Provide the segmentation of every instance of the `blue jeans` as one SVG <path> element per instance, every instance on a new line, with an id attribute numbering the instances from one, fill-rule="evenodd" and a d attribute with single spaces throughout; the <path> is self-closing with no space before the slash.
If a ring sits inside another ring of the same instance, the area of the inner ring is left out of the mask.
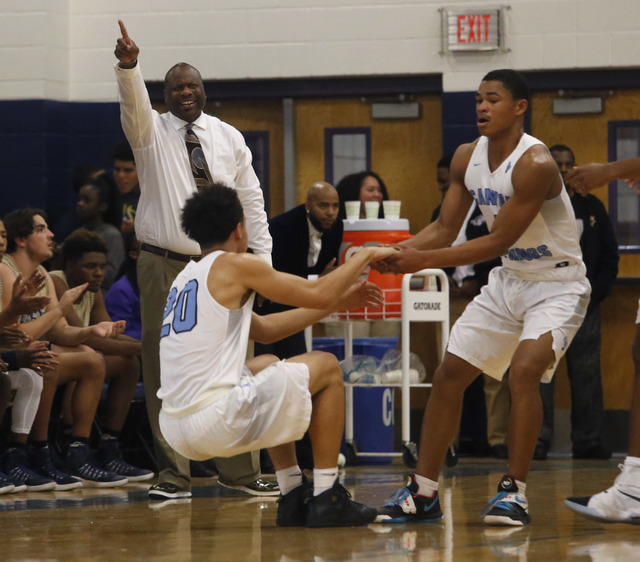
<path id="1" fill-rule="evenodd" d="M 604 414 L 600 356 L 601 352 L 601 323 L 599 306 L 594 306 L 588 310 L 583 323 L 566 352 L 566 362 L 571 394 L 571 436 L 573 451 L 586 449 L 601 444 L 602 440 Z M 550 446 L 553 432 L 555 376 L 551 383 L 540 385 L 543 408 L 543 423 L 538 442 Z"/>

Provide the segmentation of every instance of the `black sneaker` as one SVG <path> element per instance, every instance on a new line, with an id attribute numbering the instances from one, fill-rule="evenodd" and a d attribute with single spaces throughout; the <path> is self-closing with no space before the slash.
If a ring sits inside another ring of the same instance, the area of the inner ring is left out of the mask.
<path id="1" fill-rule="evenodd" d="M 336 480 L 332 488 L 310 499 L 306 522 L 306 527 L 333 527 L 366 525 L 373 522 L 377 515 L 377 510 L 373 507 L 353 501 L 349 492 Z"/>
<path id="2" fill-rule="evenodd" d="M 11 447 L 4 454 L 2 460 L 2 467 L 4 471 L 14 483 L 14 487 L 21 484 L 26 485 L 26 491 L 34 492 L 51 490 L 55 488 L 55 482 L 51 479 L 43 477 L 31 469 L 28 465 L 26 449 Z"/>
<path id="3" fill-rule="evenodd" d="M 219 478 L 217 483 L 222 486 L 231 489 L 242 491 L 252 495 L 261 496 L 276 496 L 280 494 L 280 490 L 277 482 L 267 481 L 260 478 L 253 481 L 247 484 L 230 484 L 226 483 Z"/>
<path id="4" fill-rule="evenodd" d="M 1 472 L 0 473 L 0 495 L 4 494 L 21 492 L 26 490 L 27 486 L 25 484 L 14 481 L 7 475 Z"/>
<path id="5" fill-rule="evenodd" d="M 148 493 L 149 499 L 157 500 L 180 499 L 191 498 L 192 494 L 190 490 L 181 489 L 173 483 L 163 482 L 152 486 L 149 488 Z"/>
<path id="6" fill-rule="evenodd" d="M 390 497 L 388 503 L 381 508 L 377 510 L 377 522 L 388 524 L 393 524 L 413 522 L 427 523 L 440 521 L 443 516 L 439 502 L 439 496 L 437 491 L 430 497 L 418 495 L 418 485 L 413 474 L 408 474 L 406 486 L 399 489 Z"/>
<path id="7" fill-rule="evenodd" d="M 154 474 L 151 470 L 136 467 L 128 463 L 123 459 L 118 440 L 114 439 L 106 440 L 102 439 L 98 451 L 98 457 L 104 469 L 126 478 L 130 481 L 145 481 L 153 478 Z"/>
<path id="8" fill-rule="evenodd" d="M 278 509 L 276 523 L 279 526 L 305 526 L 307 517 L 308 503 L 314 490 L 303 473 L 302 478 L 302 484 L 284 496 L 280 496 L 278 503 Z"/>
<path id="9" fill-rule="evenodd" d="M 46 447 L 31 447 L 29 453 L 29 461 L 32 468 L 39 474 L 54 481 L 55 483 L 54 491 L 66 491 L 78 488 L 82 486 L 82 482 L 78 479 L 67 474 L 56 467 L 50 449 L 47 445 Z"/>
<path id="10" fill-rule="evenodd" d="M 530 523 L 530 517 L 528 511 L 528 503 L 524 494 L 519 493 L 517 485 L 514 478 L 509 475 L 504 475 L 498 486 L 498 492 L 485 508 L 481 511 L 481 515 L 486 523 L 492 525 L 501 525 L 522 526 Z"/>
<path id="11" fill-rule="evenodd" d="M 78 446 L 70 446 L 67 455 L 67 466 L 70 471 L 72 476 L 79 478 L 84 486 L 104 488 L 120 486 L 127 484 L 128 479 L 112 472 L 104 470 L 97 465 L 91 457 L 91 453 L 87 445 L 83 444 Z"/>

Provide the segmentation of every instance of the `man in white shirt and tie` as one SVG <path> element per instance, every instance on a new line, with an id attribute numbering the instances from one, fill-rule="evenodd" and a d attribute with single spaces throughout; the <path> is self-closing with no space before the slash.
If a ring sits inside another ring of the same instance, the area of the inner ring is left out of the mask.
<path id="1" fill-rule="evenodd" d="M 199 186 L 214 181 L 224 183 L 237 191 L 246 219 L 250 249 L 271 264 L 271 239 L 268 230 L 262 190 L 251 164 L 251 154 L 239 131 L 218 119 L 203 112 L 206 96 L 201 76 L 197 69 L 185 63 L 178 63 L 166 73 L 164 87 L 165 99 L 169 112 L 161 114 L 153 110 L 138 63 L 139 48 L 129 36 L 123 23 L 119 22 L 122 37 L 118 38 L 115 53 L 118 62 L 115 66 L 120 96 L 121 119 L 124 132 L 133 150 L 140 182 L 141 195 L 135 221 L 135 228 L 142 250 L 138 259 L 138 274 L 140 289 L 142 325 L 142 357 L 147 409 L 153 434 L 159 473 L 159 482 L 148 491 L 151 499 L 187 498 L 191 496 L 189 461 L 172 450 L 161 435 L 157 421 L 161 404 L 156 394 L 160 386 L 159 341 L 165 303 L 170 286 L 177 275 L 191 259 L 198 259 L 201 253 L 199 245 L 185 235 L 181 228 L 180 213 L 185 202 Z M 257 495 L 275 495 L 279 493 L 277 485 L 260 480 L 258 454 L 247 454 L 229 459 L 215 459 L 220 474 L 219 483 Z"/>

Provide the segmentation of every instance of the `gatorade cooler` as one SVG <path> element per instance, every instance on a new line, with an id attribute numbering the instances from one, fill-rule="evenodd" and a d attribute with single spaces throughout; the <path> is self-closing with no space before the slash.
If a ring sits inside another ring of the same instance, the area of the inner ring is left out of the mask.
<path id="1" fill-rule="evenodd" d="M 344 229 L 343 238 L 340 250 L 340 264 L 344 263 L 351 255 L 366 246 L 385 244 L 396 244 L 411 237 L 409 230 L 409 221 L 405 219 L 359 219 L 357 220 L 344 220 Z M 371 309 L 361 309 L 339 313 L 340 318 L 357 319 L 380 319 L 401 317 L 401 294 L 402 274 L 381 274 L 373 269 L 369 269 L 368 280 L 382 289 L 384 294 L 384 304 L 381 310 Z"/>

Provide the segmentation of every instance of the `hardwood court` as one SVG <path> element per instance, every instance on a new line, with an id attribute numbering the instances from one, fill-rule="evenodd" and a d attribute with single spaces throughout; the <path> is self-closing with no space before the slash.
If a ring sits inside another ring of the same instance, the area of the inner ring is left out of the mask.
<path id="1" fill-rule="evenodd" d="M 0 550 L 1 560 L 159 560 L 272 561 L 276 562 L 333 560 L 420 561 L 486 561 L 502 559 L 537 561 L 577 560 L 597 562 L 640 559 L 640 534 L 636 525 L 606 525 L 580 517 L 562 505 L 565 496 L 593 494 L 609 486 L 618 472 L 616 459 L 609 461 L 573 461 L 568 458 L 534 462 L 527 493 L 533 523 L 525 528 L 487 527 L 478 516 L 481 509 L 493 494 L 504 468 L 503 462 L 484 459 L 462 459 L 458 466 L 447 471 L 441 481 L 441 501 L 445 517 L 441 523 L 397 526 L 372 525 L 361 528 L 324 529 L 282 528 L 275 527 L 276 498 L 256 498 L 216 486 L 215 479 L 197 481 L 193 498 L 163 505 L 146 501 L 146 485 L 129 485 L 121 489 L 12 494 L 0 497 L 0 518 L 3 544 Z M 401 484 L 405 467 L 396 461 L 393 465 L 349 467 L 344 475 L 345 483 L 355 499 L 378 506 Z"/>

